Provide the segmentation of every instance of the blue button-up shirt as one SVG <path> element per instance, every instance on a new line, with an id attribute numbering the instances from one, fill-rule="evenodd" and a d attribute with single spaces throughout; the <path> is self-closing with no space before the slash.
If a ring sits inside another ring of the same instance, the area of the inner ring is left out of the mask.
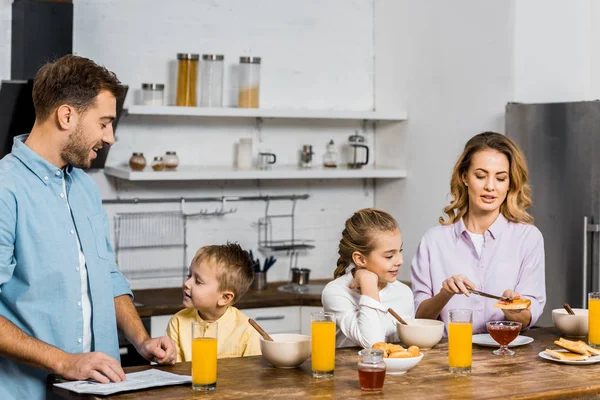
<path id="1" fill-rule="evenodd" d="M 82 170 L 70 167 L 60 169 L 45 160 L 23 143 L 27 135 L 15 138 L 11 154 L 0 160 L 0 314 L 29 335 L 69 353 L 81 353 L 83 349 L 83 317 L 78 302 L 82 301 L 81 281 L 77 243 L 70 231 L 76 230 L 85 257 L 88 276 L 88 288 L 92 306 L 92 351 L 103 352 L 119 360 L 119 356 L 114 297 L 126 294 L 132 295 L 129 285 L 116 266 L 114 253 L 109 240 L 109 221 L 102 207 L 101 198 L 94 182 Z M 0 356 L 0 399 L 44 399 L 47 372 L 17 363 Z M 65 179 L 67 194 L 63 194 L 63 179 Z M 67 207 L 67 197 L 71 210 Z"/>

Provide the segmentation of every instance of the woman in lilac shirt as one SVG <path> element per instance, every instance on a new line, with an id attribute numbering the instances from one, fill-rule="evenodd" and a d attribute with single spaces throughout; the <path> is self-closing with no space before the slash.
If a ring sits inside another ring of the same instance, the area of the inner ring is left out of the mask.
<path id="1" fill-rule="evenodd" d="M 542 313 L 545 301 L 544 247 L 542 234 L 533 224 L 533 217 L 525 211 L 531 205 L 530 188 L 527 183 L 528 173 L 524 156 L 512 140 L 498 133 L 486 132 L 475 136 L 468 141 L 454 168 L 450 183 L 453 200 L 444 210 L 448 219 L 440 218 L 441 226 L 430 228 L 423 237 L 413 260 L 411 276 L 417 318 L 442 319 L 447 327 L 448 310 L 458 308 L 473 310 L 473 333 L 486 332 L 486 321 L 507 320 L 522 322 L 523 328 L 533 325 Z M 521 297 L 531 299 L 531 308 L 524 310 L 501 310 L 493 307 L 495 300 L 473 295 L 468 292 L 467 287 L 515 299 Z"/>

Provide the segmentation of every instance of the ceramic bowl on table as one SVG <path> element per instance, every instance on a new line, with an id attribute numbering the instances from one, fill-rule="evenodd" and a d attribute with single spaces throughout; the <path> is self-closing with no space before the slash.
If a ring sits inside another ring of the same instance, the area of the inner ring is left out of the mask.
<path id="1" fill-rule="evenodd" d="M 399 323 L 397 325 L 397 331 L 401 342 L 408 346 L 417 346 L 422 350 L 429 349 L 438 344 L 442 337 L 444 332 L 444 324 L 442 321 L 429 319 L 406 319 L 407 325 Z"/>
<path id="2" fill-rule="evenodd" d="M 307 335 L 295 334 L 271 334 L 273 342 L 265 340 L 261 337 L 260 340 L 260 345 L 263 358 L 276 367 L 281 368 L 294 368 L 299 366 L 307 360 L 311 354 L 311 337 Z"/>
<path id="3" fill-rule="evenodd" d="M 409 370 L 416 366 L 420 362 L 423 357 L 423 353 L 419 353 L 419 356 L 415 357 L 407 358 L 383 358 L 386 365 L 386 374 L 391 375 L 400 375 L 404 374 Z"/>
<path id="4" fill-rule="evenodd" d="M 563 336 L 580 337 L 588 336 L 588 309 L 573 308 L 575 315 L 569 315 L 564 308 L 552 309 L 552 318 L 554 326 L 560 331 Z"/>

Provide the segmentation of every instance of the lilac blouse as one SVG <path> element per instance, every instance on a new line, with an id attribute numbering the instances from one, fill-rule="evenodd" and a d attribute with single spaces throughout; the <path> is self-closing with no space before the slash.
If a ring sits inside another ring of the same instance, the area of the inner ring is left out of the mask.
<path id="1" fill-rule="evenodd" d="M 426 232 L 422 239 L 412 262 L 411 279 L 416 311 L 421 302 L 439 293 L 443 281 L 452 275 L 463 274 L 475 284 L 479 290 L 500 296 L 505 289 L 511 289 L 532 301 L 531 310 L 532 317 L 531 325 L 535 324 L 543 310 L 546 300 L 545 290 L 544 247 L 542 234 L 534 225 L 510 222 L 501 214 L 484 234 L 484 242 L 480 258 L 462 219 L 453 225 L 432 227 Z M 473 309 L 473 333 L 487 332 L 485 322 L 506 319 L 502 311 L 494 307 L 495 300 L 475 295 L 455 295 L 442 310 L 439 318 L 448 326 L 448 310 L 459 308 Z"/>

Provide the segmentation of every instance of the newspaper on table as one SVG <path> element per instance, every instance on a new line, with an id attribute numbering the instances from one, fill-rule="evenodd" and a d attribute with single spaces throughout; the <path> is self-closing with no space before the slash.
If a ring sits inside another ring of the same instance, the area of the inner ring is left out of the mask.
<path id="1" fill-rule="evenodd" d="M 108 395 L 120 392 L 137 390 L 155 387 L 184 384 L 191 383 L 191 376 L 175 374 L 156 369 L 150 369 L 144 371 L 126 374 L 126 380 L 118 383 L 109 383 L 105 384 L 94 381 L 74 381 L 62 383 L 55 383 L 54 386 L 78 393 L 85 394 Z"/>

